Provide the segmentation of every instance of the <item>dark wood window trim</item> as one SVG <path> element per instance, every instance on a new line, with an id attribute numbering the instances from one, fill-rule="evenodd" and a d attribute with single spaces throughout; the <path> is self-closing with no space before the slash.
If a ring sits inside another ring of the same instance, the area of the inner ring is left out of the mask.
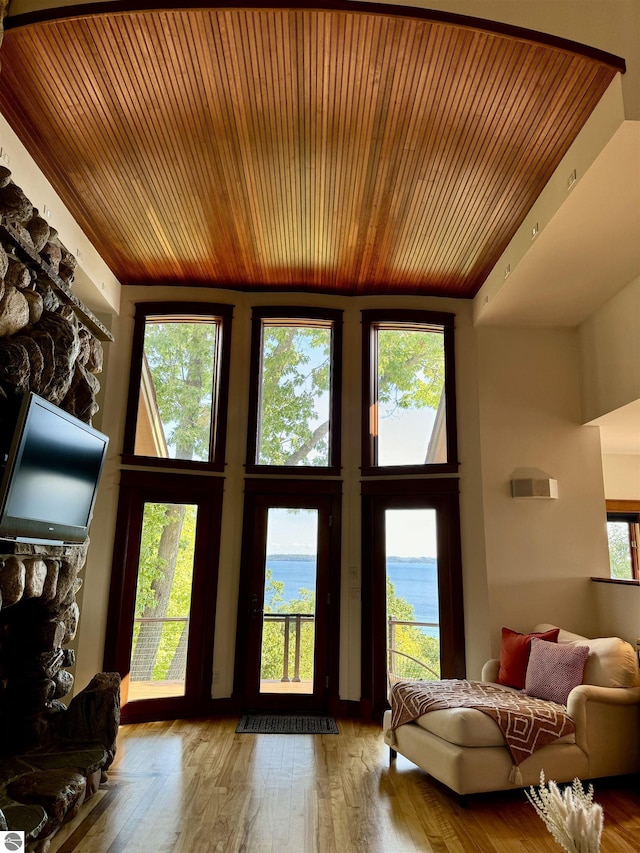
<path id="1" fill-rule="evenodd" d="M 587 57 L 607 65 L 621 73 L 626 71 L 625 60 L 611 53 L 552 34 L 505 23 L 442 10 L 423 9 L 407 5 L 391 5 L 387 3 L 359 2 L 356 11 L 370 15 L 392 15 L 400 18 L 453 25 L 538 43 Z M 107 0 L 99 4 L 86 2 L 75 5 L 64 4 L 56 7 L 34 10 L 5 17 L 4 30 L 81 16 L 117 14 L 122 12 L 155 11 L 159 8 L 156 0 Z M 270 0 L 264 1 L 256 6 L 232 0 L 224 5 L 228 9 L 280 8 L 280 4 Z M 333 0 L 324 3 L 321 8 L 349 12 L 354 12 L 354 4 L 348 0 Z M 210 8 L 210 0 L 191 0 L 190 8 Z M 317 8 L 313 3 L 302 3 L 301 8 Z"/>
<path id="2" fill-rule="evenodd" d="M 167 301 L 136 304 L 128 396 L 122 458 L 123 464 L 148 466 L 166 469 L 224 471 L 227 421 L 232 317 L 234 306 L 228 304 Z M 210 461 L 195 461 L 142 456 L 134 453 L 144 349 L 144 340 L 146 321 L 151 318 L 171 320 L 176 319 L 186 320 L 201 317 L 219 318 L 221 331 L 217 343 L 217 373 L 214 385 L 215 396 L 212 402 L 212 426 L 210 440 Z"/>
<path id="3" fill-rule="evenodd" d="M 437 511 L 438 577 L 441 635 L 441 670 L 443 678 L 465 678 L 466 672 L 461 547 L 460 542 L 459 483 L 458 478 L 435 478 L 416 480 L 369 480 L 362 483 L 362 713 L 378 719 L 387 706 L 386 646 L 385 625 L 386 599 L 384 535 L 384 513 L 386 509 L 403 508 L 433 508 Z"/>
<path id="4" fill-rule="evenodd" d="M 361 472 L 363 476 L 399 476 L 405 474 L 442 474 L 458 472 L 456 396 L 454 336 L 455 314 L 431 311 L 395 309 L 362 310 L 362 463 Z M 370 429 L 370 410 L 375 398 L 375 330 L 377 325 L 386 323 L 442 327 L 444 339 L 446 427 L 447 463 L 395 466 L 381 466 L 374 464 L 375 454 L 374 438 Z"/>
<path id="5" fill-rule="evenodd" d="M 632 578 L 628 579 L 609 578 L 605 579 L 613 582 L 635 584 L 640 583 L 640 501 L 630 500 L 606 500 L 607 521 L 619 521 L 629 523 L 629 538 Z"/>
<path id="6" fill-rule="evenodd" d="M 304 507 L 309 504 L 306 498 L 328 498 L 331 506 L 330 535 L 319 542 L 319 549 L 328 549 L 329 575 L 327 579 L 328 611 L 326 634 L 318 637 L 318 643 L 326 647 L 327 701 L 328 709 L 334 713 L 339 706 L 340 616 L 342 482 L 334 480 L 317 480 L 246 478 L 245 483 L 245 497 L 240 578 L 238 605 L 238 625 L 241 625 L 250 606 L 250 589 L 255 560 L 260 556 L 255 553 L 257 545 L 263 542 L 264 532 L 256 536 L 253 530 L 259 507 L 266 502 L 270 505 L 295 506 Z M 236 634 L 235 670 L 234 675 L 234 704 L 241 706 L 245 687 L 245 664 L 248 654 L 248 635 L 239 629 Z M 278 708 L 278 696 L 274 700 L 274 709 Z M 295 698 L 289 695 L 289 701 Z"/>
<path id="7" fill-rule="evenodd" d="M 105 671 L 117 671 L 124 678 L 128 672 L 133 631 L 141 530 L 144 504 L 149 502 L 194 503 L 198 505 L 189 636 L 189 660 L 184 696 L 136 701 L 125 705 L 122 710 L 122 722 L 135 722 L 191 716 L 211 712 L 211 689 L 222 505 L 224 478 L 217 476 L 201 476 L 175 473 L 168 477 L 165 473 L 127 470 L 122 472 L 117 516 L 103 665 Z"/>
<path id="8" fill-rule="evenodd" d="M 633 513 L 640 514 L 640 500 L 608 500 L 606 502 L 606 509 L 607 513 Z"/>
<path id="9" fill-rule="evenodd" d="M 270 306 L 253 309 L 249 391 L 249 407 L 246 468 L 247 474 L 261 474 L 273 476 L 291 475 L 309 477 L 339 476 L 341 472 L 341 409 L 342 387 L 342 310 L 287 306 Z M 256 463 L 260 388 L 260 372 L 263 320 L 299 321 L 302 326 L 307 321 L 331 322 L 332 326 L 331 367 L 331 401 L 329 437 L 329 466 L 284 466 L 262 465 Z"/>

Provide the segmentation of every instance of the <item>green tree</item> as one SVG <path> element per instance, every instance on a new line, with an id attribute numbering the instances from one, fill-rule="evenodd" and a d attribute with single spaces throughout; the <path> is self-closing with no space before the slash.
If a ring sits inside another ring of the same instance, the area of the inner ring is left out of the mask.
<path id="1" fill-rule="evenodd" d="M 388 406 L 387 417 L 397 409 L 413 409 L 427 407 L 437 409 L 444 386 L 444 355 L 442 334 L 436 333 L 427 333 L 420 331 L 389 329 L 379 329 L 378 334 L 377 365 L 378 369 L 378 403 Z"/>
<path id="2" fill-rule="evenodd" d="M 145 329 L 145 355 L 152 376 L 158 411 L 167 434 L 167 443 L 175 447 L 175 458 L 208 460 L 211 420 L 211 412 L 216 345 L 218 329 L 216 322 L 207 321 L 198 323 L 168 322 L 148 322 Z"/>
<path id="3" fill-rule="evenodd" d="M 327 464 L 329 420 L 320 413 L 330 388 L 331 333 L 327 327 L 265 326 L 263 335 L 261 409 L 258 447 L 260 463 L 277 465 Z M 217 325 L 211 322 L 147 322 L 145 334 L 145 356 L 153 381 L 158 412 L 176 459 L 208 459 L 211 425 Z M 389 415 L 397 408 L 437 406 L 444 382 L 441 336 L 409 331 L 381 330 L 383 345 L 379 353 L 378 395 L 381 403 L 390 406 Z M 185 586 L 178 557 L 186 509 L 175 506 L 153 510 L 141 549 L 137 616 L 163 618 L 169 611 L 176 571 L 178 588 Z M 153 673 L 174 673 L 183 654 L 187 636 L 183 631 L 168 666 L 163 651 Z M 158 627 L 146 622 L 138 631 L 136 647 L 161 648 Z M 310 592 L 303 592 L 296 606 L 310 607 Z"/>
<path id="4" fill-rule="evenodd" d="M 424 634 L 420 628 L 412 625 L 395 625 L 394 630 L 393 653 L 393 666 L 396 677 L 406 679 L 437 680 L 440 672 L 440 648 L 438 638 Z M 307 589 L 299 589 L 297 598 L 287 601 L 283 599 L 284 583 L 274 580 L 272 570 L 267 568 L 265 586 L 265 613 L 280 614 L 315 614 L 315 592 Z M 285 622 L 266 619 L 263 625 L 261 664 L 261 680 L 279 680 L 283 674 Z M 313 680 L 314 641 L 315 633 L 313 622 L 303 622 L 301 626 L 300 660 L 299 673 L 302 680 Z M 393 583 L 387 578 L 387 609 L 388 617 L 401 622 L 415 622 L 414 608 L 407 600 L 396 595 Z M 290 623 L 289 662 L 289 676 L 293 676 L 294 666 L 295 624 L 292 619 Z"/>
<path id="5" fill-rule="evenodd" d="M 437 680 L 440 676 L 440 647 L 439 640 L 423 633 L 420 628 L 412 625 L 395 625 L 389 630 L 393 632 L 389 658 L 390 669 L 396 678 L 407 679 Z M 413 606 L 406 600 L 396 595 L 393 583 L 387 577 L 387 619 L 403 622 L 415 622 L 415 614 Z"/>
<path id="6" fill-rule="evenodd" d="M 629 533 L 629 526 L 627 522 L 623 521 L 616 522 L 608 521 L 607 526 L 611 577 L 617 579 L 628 579 L 632 578 L 632 570 Z"/>
<path id="7" fill-rule="evenodd" d="M 327 464 L 329 420 L 319 410 L 325 411 L 331 376 L 331 333 L 326 327 L 265 325 L 263 333 L 258 449 L 260 463 L 274 465 Z M 159 415 L 178 459 L 206 459 L 208 455 L 217 327 L 214 322 L 149 322 L 145 332 L 145 355 L 152 375 Z M 390 417 L 396 409 L 437 407 L 444 387 L 444 361 L 441 334 L 414 330 L 382 329 L 378 333 L 378 398 Z"/>
<path id="8" fill-rule="evenodd" d="M 176 459 L 208 459 L 217 327 L 216 323 L 160 323 L 150 322 L 146 324 L 144 353 L 153 380 L 156 403 L 168 444 L 174 446 Z M 185 577 L 190 577 L 191 565 L 178 575 L 177 586 L 173 582 L 180 564 L 180 548 L 184 551 L 183 526 L 188 508 L 182 504 L 146 505 L 145 512 L 145 528 L 142 535 L 136 606 L 136 617 L 160 620 L 167 616 L 174 589 L 185 589 Z M 135 644 L 131 669 L 138 681 L 177 676 L 181 673 L 188 635 L 185 627 L 159 621 L 141 623 L 134 637 Z"/>
<path id="9" fill-rule="evenodd" d="M 283 600 L 284 583 L 273 579 L 272 569 L 266 568 L 264 613 L 281 614 L 298 614 L 313 615 L 315 611 L 315 591 L 302 588 L 298 590 L 298 598 L 287 601 Z M 263 626 L 261 661 L 261 680 L 278 680 L 282 677 L 285 645 L 284 634 L 287 624 L 284 620 L 274 621 L 266 619 Z M 315 627 L 312 621 L 302 621 L 301 626 L 301 635 L 299 672 L 301 680 L 313 680 L 313 666 Z M 294 670 L 295 635 L 296 623 L 292 618 L 289 623 L 289 676 L 293 676 Z"/>
<path id="10" fill-rule="evenodd" d="M 297 326 L 264 326 L 263 335 L 261 401 L 259 432 L 259 460 L 261 464 L 284 465 L 313 464 L 324 465 L 328 464 L 328 418 L 313 427 L 318 418 L 318 402 L 330 389 L 330 357 L 331 337 L 329 329 Z"/>
<path id="11" fill-rule="evenodd" d="M 258 443 L 260 463 L 275 465 L 328 465 L 328 446 L 329 420 L 319 412 L 319 401 L 325 401 L 330 387 L 331 366 L 330 361 L 331 337 L 327 328 L 285 326 L 265 326 L 263 334 L 261 405 Z M 385 417 L 392 417 L 395 411 L 427 407 L 437 409 L 444 387 L 444 355 L 442 334 L 414 330 L 382 329 L 378 331 L 377 376 L 378 401 Z"/>
<path id="12" fill-rule="evenodd" d="M 132 661 L 132 670 L 135 680 L 154 680 L 180 677 L 186 648 L 187 636 L 186 623 L 162 623 L 165 616 L 189 616 L 196 510 L 193 505 L 146 503 L 145 508 L 140 551 L 135 617 L 158 620 L 140 624 L 134 637 L 135 643 Z M 173 667 L 172 675 L 166 674 Z"/>

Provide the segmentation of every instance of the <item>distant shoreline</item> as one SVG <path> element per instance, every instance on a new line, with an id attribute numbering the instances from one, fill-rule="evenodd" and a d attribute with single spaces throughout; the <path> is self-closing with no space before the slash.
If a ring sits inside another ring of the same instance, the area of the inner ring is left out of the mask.
<path id="1" fill-rule="evenodd" d="M 438 623 L 438 563 L 434 557 L 402 557 L 390 556 L 386 564 L 386 574 L 393 587 L 393 593 L 396 599 L 401 599 L 412 607 L 412 618 L 419 623 Z M 301 591 L 315 587 L 317 566 L 314 555 L 306 554 L 278 554 L 267 557 L 265 568 L 268 582 L 276 585 L 267 587 L 266 592 L 277 595 L 276 603 L 278 611 L 285 612 L 290 602 L 296 602 L 305 597 Z M 422 632 L 432 635 L 436 628 L 422 627 Z"/>
<path id="2" fill-rule="evenodd" d="M 303 554 L 280 554 L 276 555 L 267 555 L 266 559 L 270 561 L 310 562 L 315 562 L 315 555 Z M 387 561 L 395 563 L 437 563 L 436 557 L 428 557 L 424 556 L 418 557 L 408 557 L 388 556 Z"/>

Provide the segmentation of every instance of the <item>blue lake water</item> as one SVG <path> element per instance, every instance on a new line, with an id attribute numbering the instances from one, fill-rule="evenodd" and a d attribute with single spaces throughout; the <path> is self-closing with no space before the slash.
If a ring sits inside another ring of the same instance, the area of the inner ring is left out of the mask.
<path id="1" fill-rule="evenodd" d="M 405 599 L 413 606 L 415 620 L 421 622 L 438 622 L 437 575 L 437 565 L 435 559 L 427 559 L 423 562 L 388 561 L 387 566 L 387 573 L 394 586 L 396 596 Z M 283 598 L 285 602 L 299 598 L 299 589 L 315 589 L 315 561 L 301 559 L 283 560 L 267 557 L 267 568 L 271 570 L 273 579 L 284 583 Z M 423 628 L 426 633 L 436 636 L 436 629 Z"/>

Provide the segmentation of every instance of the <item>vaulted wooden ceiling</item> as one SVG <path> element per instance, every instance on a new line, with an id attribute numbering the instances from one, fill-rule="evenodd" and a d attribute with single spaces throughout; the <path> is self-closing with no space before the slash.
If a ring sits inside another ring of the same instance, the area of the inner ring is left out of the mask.
<path id="1" fill-rule="evenodd" d="M 8 19 L 1 52 L 0 109 L 96 248 L 123 284 L 177 283 L 250 289 L 284 289 L 357 294 L 428 294 L 470 297 L 477 292 L 617 71 L 625 69 L 621 60 L 564 42 L 457 17 L 367 3 L 333 4 L 331 8 L 225 7 L 125 11 L 123 4 L 109 2 Z"/>

